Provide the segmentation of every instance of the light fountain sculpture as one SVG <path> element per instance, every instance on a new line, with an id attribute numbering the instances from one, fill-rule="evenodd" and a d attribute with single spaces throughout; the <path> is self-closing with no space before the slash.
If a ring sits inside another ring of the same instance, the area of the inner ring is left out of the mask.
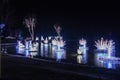
<path id="1" fill-rule="evenodd" d="M 19 39 L 17 42 L 17 47 L 24 48 L 25 47 Z"/>
<path id="2" fill-rule="evenodd" d="M 44 53 L 46 57 L 48 54 L 49 44 L 49 40 L 46 36 L 45 40 L 42 35 L 41 38 L 41 56 L 44 56 Z"/>
<path id="3" fill-rule="evenodd" d="M 25 39 L 25 49 L 29 49 L 29 41 L 26 41 Z"/>
<path id="4" fill-rule="evenodd" d="M 86 47 L 87 41 L 86 40 L 82 38 L 83 39 L 79 40 L 79 49 L 77 49 L 77 53 L 80 54 L 86 54 L 87 46 Z"/>
<path id="5" fill-rule="evenodd" d="M 82 60 L 83 56 L 79 55 L 77 55 L 77 61 L 80 65 L 82 62 Z"/>
<path id="6" fill-rule="evenodd" d="M 40 41 L 41 45 L 41 48 L 40 46 L 41 50 L 41 56 L 43 56 L 44 50 L 43 52 L 44 46 L 44 42 L 43 44 L 44 39 L 42 35 L 41 37 L 41 43 Z"/>
<path id="7" fill-rule="evenodd" d="M 48 38 L 46 37 L 44 41 L 44 44 L 48 44 Z"/>
<path id="8" fill-rule="evenodd" d="M 107 53 L 109 58 L 112 57 L 111 55 L 115 47 L 114 43 L 115 44 L 116 43 L 112 41 L 114 40 L 104 40 L 102 37 L 101 40 L 95 41 L 95 45 L 96 43 L 95 48 L 96 46 L 97 50 L 107 50 Z"/>
<path id="9" fill-rule="evenodd" d="M 61 33 L 62 28 L 58 25 L 54 25 L 54 29 L 55 29 L 58 35 L 59 36 L 55 37 L 55 40 L 53 41 L 53 45 L 55 42 L 58 48 L 59 51 L 61 47 L 62 49 L 65 45 L 65 41 L 63 41 L 63 37 L 62 39 L 60 32 Z"/>
<path id="10" fill-rule="evenodd" d="M 106 50 L 107 48 L 108 41 L 103 39 L 102 37 L 101 40 L 95 41 L 95 47 L 99 50 Z"/>
<path id="11" fill-rule="evenodd" d="M 66 53 L 65 49 L 64 51 L 65 41 L 64 42 L 62 38 L 57 38 L 53 41 L 56 41 L 56 50 L 55 50 L 57 62 L 58 61 L 62 60 L 60 59 L 65 59 L 66 57 Z M 53 47 L 55 47 L 54 45 Z"/>
<path id="12" fill-rule="evenodd" d="M 52 44 L 53 46 L 57 46 L 57 47 L 59 51 L 61 47 L 62 49 L 65 45 L 65 41 L 62 40 L 64 39 L 59 39 L 57 38 L 52 40 Z"/>
<path id="13" fill-rule="evenodd" d="M 95 64 L 102 67 L 109 68 L 116 68 L 115 65 L 116 64 L 118 64 L 118 59 L 120 59 L 114 56 L 115 54 L 114 50 L 115 52 L 115 42 L 112 41 L 114 40 L 104 40 L 102 37 L 101 40 L 95 41 L 96 45 L 95 45 L 97 49 L 97 51 L 95 55 Z"/>
<path id="14" fill-rule="evenodd" d="M 38 42 L 34 42 L 30 48 L 29 47 L 30 51 L 35 51 L 33 52 L 38 51 L 39 43 Z"/>
<path id="15" fill-rule="evenodd" d="M 25 40 L 23 45 L 21 41 L 19 41 L 17 42 L 17 46 L 16 47 L 17 53 L 25 53 L 26 55 L 27 56 L 32 55 L 30 56 L 35 56 L 36 54 L 37 53 L 33 54 L 35 53 L 29 54 L 32 52 L 37 52 L 39 47 L 39 43 L 37 42 L 32 43 L 32 41 L 30 39 L 29 41 Z M 24 46 L 24 44 L 25 44 L 25 45 Z"/>
<path id="16" fill-rule="evenodd" d="M 39 37 L 35 37 L 37 38 L 34 40 L 38 41 L 39 39 Z"/>
<path id="17" fill-rule="evenodd" d="M 82 63 L 83 64 L 87 63 L 87 49 L 88 51 L 87 46 L 87 41 L 86 40 L 82 38 L 82 39 L 79 40 L 79 49 L 77 49 L 77 55 L 78 53 L 77 58 L 77 62 L 81 64 Z"/>
<path id="18" fill-rule="evenodd" d="M 115 44 L 116 43 L 112 41 L 114 40 L 109 40 L 107 45 L 108 55 L 109 58 L 113 56 L 110 54 L 112 54 L 115 47 L 114 43 Z"/>
<path id="19" fill-rule="evenodd" d="M 48 57 L 45 55 L 49 55 L 47 54 L 49 53 L 53 54 L 51 56 L 52 58 L 56 58 L 58 62 L 61 58 L 65 58 L 66 57 L 66 53 L 65 52 L 67 51 L 64 50 L 65 42 L 60 34 L 62 28 L 60 26 L 56 26 L 56 24 L 54 27 L 58 35 L 59 36 L 50 37 L 52 36 L 47 37 L 44 39 L 42 35 L 41 38 L 41 56 L 43 56 Z"/>
<path id="20" fill-rule="evenodd" d="M 45 52 L 44 53 L 46 58 L 48 55 L 49 43 L 49 41 L 47 37 L 46 37 L 44 41 L 44 48 Z"/>
<path id="21" fill-rule="evenodd" d="M 17 53 L 23 53 L 24 51 L 25 45 L 24 47 L 23 43 L 19 40 L 18 39 L 16 49 Z"/>

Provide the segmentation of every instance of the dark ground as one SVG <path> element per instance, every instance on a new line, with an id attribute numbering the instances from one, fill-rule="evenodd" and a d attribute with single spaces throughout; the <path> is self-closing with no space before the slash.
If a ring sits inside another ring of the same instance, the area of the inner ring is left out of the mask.
<path id="1" fill-rule="evenodd" d="M 42 59 L 40 60 L 27 58 L 18 56 L 4 55 L 2 53 L 2 67 L 1 65 L 2 73 L 2 79 L 20 79 L 20 80 L 24 79 L 27 80 L 25 79 L 34 80 L 119 80 L 120 73 L 117 70 L 116 72 L 109 70 L 106 71 L 105 69 L 90 68 L 88 66 L 82 65 L 81 66 L 70 64 L 59 63 L 51 61 L 43 60 Z"/>

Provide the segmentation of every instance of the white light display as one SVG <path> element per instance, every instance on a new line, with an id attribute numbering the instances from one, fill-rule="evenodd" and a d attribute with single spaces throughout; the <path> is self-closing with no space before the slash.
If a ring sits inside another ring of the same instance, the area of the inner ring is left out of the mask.
<path id="1" fill-rule="evenodd" d="M 112 41 L 114 40 L 109 40 L 107 45 L 108 53 L 108 57 L 110 58 L 113 51 L 115 42 Z"/>
<path id="2" fill-rule="evenodd" d="M 36 39 L 36 41 L 39 40 L 39 37 L 36 37 L 35 41 Z"/>
<path id="3" fill-rule="evenodd" d="M 77 48 L 77 53 L 80 54 L 82 54 L 82 50 L 79 48 L 78 50 Z"/>
<path id="4" fill-rule="evenodd" d="M 102 37 L 101 40 L 95 41 L 95 43 L 96 45 L 94 46 L 98 48 L 96 49 L 105 50 L 107 49 L 107 45 L 108 41 L 103 39 Z"/>
<path id="5" fill-rule="evenodd" d="M 25 47 L 22 43 L 21 41 L 17 41 L 17 46 L 23 48 L 21 47 Z"/>
<path id="6" fill-rule="evenodd" d="M 77 53 L 80 54 L 86 54 L 87 46 L 86 47 L 87 41 L 86 40 L 82 38 L 83 39 L 79 40 L 79 45 L 80 43 L 79 48 L 78 50 L 77 48 Z"/>
<path id="7" fill-rule="evenodd" d="M 52 41 L 52 45 L 57 45 L 57 43 L 56 39 L 53 39 Z"/>
<path id="8" fill-rule="evenodd" d="M 79 40 L 79 44 L 83 46 L 85 49 L 86 47 L 86 43 L 87 43 L 85 39 L 81 38 L 83 39 Z"/>
<path id="9" fill-rule="evenodd" d="M 41 37 L 41 41 L 44 41 L 44 39 L 42 35 Z"/>
<path id="10" fill-rule="evenodd" d="M 65 41 L 63 41 L 62 36 L 59 40 L 59 37 L 54 37 L 56 38 L 52 40 L 52 45 L 56 45 L 58 48 L 59 50 L 60 48 L 65 46 Z"/>
<path id="11" fill-rule="evenodd" d="M 112 41 L 114 40 L 104 40 L 102 37 L 100 41 L 99 39 L 97 42 L 95 40 L 96 45 L 94 46 L 96 46 L 98 50 L 107 50 L 108 57 L 110 58 L 112 53 L 113 53 L 113 51 L 115 47 L 115 42 Z"/>
<path id="12" fill-rule="evenodd" d="M 48 40 L 47 37 L 44 41 L 45 44 L 48 44 Z"/>

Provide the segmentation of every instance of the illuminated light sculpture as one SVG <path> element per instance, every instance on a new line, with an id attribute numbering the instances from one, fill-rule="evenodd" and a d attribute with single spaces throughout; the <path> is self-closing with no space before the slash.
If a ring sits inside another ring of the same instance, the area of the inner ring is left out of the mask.
<path id="1" fill-rule="evenodd" d="M 33 44 L 31 48 L 30 46 L 30 51 L 38 51 L 38 46 L 40 45 L 36 42 L 34 43 Z"/>
<path id="2" fill-rule="evenodd" d="M 100 41 L 99 39 L 97 43 L 95 40 L 96 45 L 94 46 L 96 46 L 98 50 L 107 50 L 108 57 L 110 58 L 112 53 L 113 53 L 113 51 L 115 47 L 115 42 L 112 41 L 114 40 L 104 40 L 102 37 Z"/>
<path id="3" fill-rule="evenodd" d="M 109 40 L 107 45 L 108 55 L 109 59 L 110 58 L 113 51 L 115 42 L 112 41 L 114 40 Z"/>
<path id="4" fill-rule="evenodd" d="M 55 39 L 52 40 L 52 45 L 57 45 L 57 40 Z"/>
<path id="5" fill-rule="evenodd" d="M 25 41 L 25 49 L 29 49 L 29 41 Z"/>
<path id="6" fill-rule="evenodd" d="M 57 44 L 58 50 L 63 47 L 65 46 L 65 41 L 62 40 L 64 39 L 60 36 L 62 35 L 60 34 L 62 29 L 59 25 L 55 24 L 54 27 L 54 28 L 58 35 L 59 36 L 55 37 L 55 40 L 54 39 L 53 44 Z M 56 42 L 54 41 L 56 40 Z"/>
<path id="7" fill-rule="evenodd" d="M 97 47 L 97 49 L 102 50 L 106 50 L 107 49 L 107 45 L 108 41 L 103 39 L 102 37 L 101 40 L 95 41 L 95 45 L 96 43 L 95 47 Z"/>
<path id="8" fill-rule="evenodd" d="M 48 53 L 48 46 L 49 48 L 48 41 L 49 43 L 47 36 L 44 40 L 44 38 L 42 39 L 43 41 L 41 43 L 41 55 L 42 57 L 44 53 L 47 58 Z"/>
<path id="9" fill-rule="evenodd" d="M 44 44 L 44 53 L 46 58 L 48 55 L 48 49 L 49 45 L 48 44 Z"/>
<path id="10" fill-rule="evenodd" d="M 86 40 L 82 38 L 83 39 L 79 40 L 79 44 L 81 45 L 85 48 L 86 48 L 86 44 L 87 44 Z"/>
<path id="11" fill-rule="evenodd" d="M 62 40 L 62 37 L 60 40 L 58 37 L 54 37 L 56 38 L 52 40 L 52 44 L 53 46 L 57 46 L 59 51 L 60 48 L 63 48 L 65 45 L 65 41 Z"/>
<path id="12" fill-rule="evenodd" d="M 52 49 L 52 58 L 56 58 L 56 56 L 57 46 L 54 46 L 53 44 Z"/>
<path id="13" fill-rule="evenodd" d="M 25 47 L 22 43 L 21 41 L 17 41 L 17 46 L 23 48 L 21 47 Z"/>
<path id="14" fill-rule="evenodd" d="M 28 41 L 29 45 L 28 44 L 29 48 L 33 47 L 32 41 L 30 41 L 32 40 Z"/>
<path id="15" fill-rule="evenodd" d="M 86 47 L 87 41 L 86 40 L 82 38 L 83 39 L 79 40 L 79 45 L 80 43 L 79 48 L 78 50 L 77 48 L 77 53 L 80 54 L 86 54 L 87 46 Z"/>
<path id="16" fill-rule="evenodd" d="M 51 40 L 53 38 L 50 36 L 49 35 L 48 40 Z"/>
<path id="17" fill-rule="evenodd" d="M 81 64 L 82 62 L 82 64 L 86 64 L 87 62 L 87 55 L 85 54 L 81 55 L 77 55 L 77 62 Z"/>
<path id="18" fill-rule="evenodd" d="M 45 44 L 48 44 L 48 40 L 47 37 L 44 41 Z"/>
<path id="19" fill-rule="evenodd" d="M 33 48 L 34 47 L 38 48 L 39 47 L 39 43 L 38 42 L 34 42 L 33 44 Z"/>
<path id="20" fill-rule="evenodd" d="M 30 54 L 29 50 L 25 50 L 24 52 L 26 57 L 30 56 Z"/>
<path id="21" fill-rule="evenodd" d="M 56 52 L 56 60 L 59 61 L 62 59 L 66 59 L 66 50 L 62 49 L 58 50 Z"/>
<path id="22" fill-rule="evenodd" d="M 44 47 L 44 45 L 41 41 L 41 48 L 40 46 L 41 50 L 41 56 L 43 56 L 44 50 L 43 51 Z"/>
<path id="23" fill-rule="evenodd" d="M 24 48 L 22 47 L 16 47 L 16 52 L 19 53 L 24 53 Z"/>
<path id="24" fill-rule="evenodd" d="M 82 57 L 83 59 L 82 55 L 77 55 L 77 61 L 79 64 L 82 63 Z"/>
<path id="25" fill-rule="evenodd" d="M 18 53 L 24 53 L 24 49 L 25 47 L 22 43 L 22 42 L 18 40 L 17 42 L 16 51 Z"/>
<path id="26" fill-rule="evenodd" d="M 65 41 L 62 40 L 58 41 L 60 40 L 57 41 L 57 45 L 59 48 L 63 48 L 65 45 Z"/>
<path id="27" fill-rule="evenodd" d="M 82 54 L 82 50 L 79 48 L 78 50 L 77 48 L 77 53 L 80 54 Z"/>
<path id="28" fill-rule="evenodd" d="M 52 57 L 57 59 L 57 61 L 61 61 L 60 60 L 65 58 L 66 56 L 66 51 L 64 49 L 65 44 L 66 45 L 64 40 L 63 42 L 63 38 L 61 36 L 57 37 L 59 36 L 53 38 L 55 39 L 52 39 Z"/>
<path id="29" fill-rule="evenodd" d="M 40 48 L 41 54 L 42 57 L 44 52 L 43 53 L 44 46 L 44 42 L 43 44 L 44 39 L 42 35 L 41 37 L 41 41 L 40 44 L 41 42 L 40 46 L 41 50 Z"/>
<path id="30" fill-rule="evenodd" d="M 37 38 L 34 40 L 38 41 L 39 39 L 39 37 L 35 37 Z"/>
<path id="31" fill-rule="evenodd" d="M 42 35 L 41 37 L 41 41 L 44 41 L 44 39 Z"/>

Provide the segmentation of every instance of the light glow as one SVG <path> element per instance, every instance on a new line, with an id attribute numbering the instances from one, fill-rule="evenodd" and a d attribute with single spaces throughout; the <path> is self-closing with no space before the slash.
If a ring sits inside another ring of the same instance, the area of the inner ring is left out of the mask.
<path id="1" fill-rule="evenodd" d="M 77 49 L 77 53 L 80 54 L 86 54 L 87 48 L 86 43 L 87 45 L 87 41 L 86 40 L 82 38 L 82 39 L 79 40 L 79 49 Z"/>
<path id="2" fill-rule="evenodd" d="M 95 40 L 96 45 L 94 46 L 96 46 L 98 50 L 107 50 L 108 57 L 110 58 L 112 55 L 110 54 L 113 54 L 113 51 L 115 47 L 114 44 L 115 46 L 115 42 L 112 41 L 114 40 L 104 40 L 102 37 L 100 41 L 99 39 L 97 42 Z"/>
<path id="3" fill-rule="evenodd" d="M 98 48 L 96 49 L 105 50 L 107 49 L 107 45 L 108 41 L 103 39 L 102 37 L 101 40 L 95 41 L 95 43 L 96 45 L 94 46 Z"/>

